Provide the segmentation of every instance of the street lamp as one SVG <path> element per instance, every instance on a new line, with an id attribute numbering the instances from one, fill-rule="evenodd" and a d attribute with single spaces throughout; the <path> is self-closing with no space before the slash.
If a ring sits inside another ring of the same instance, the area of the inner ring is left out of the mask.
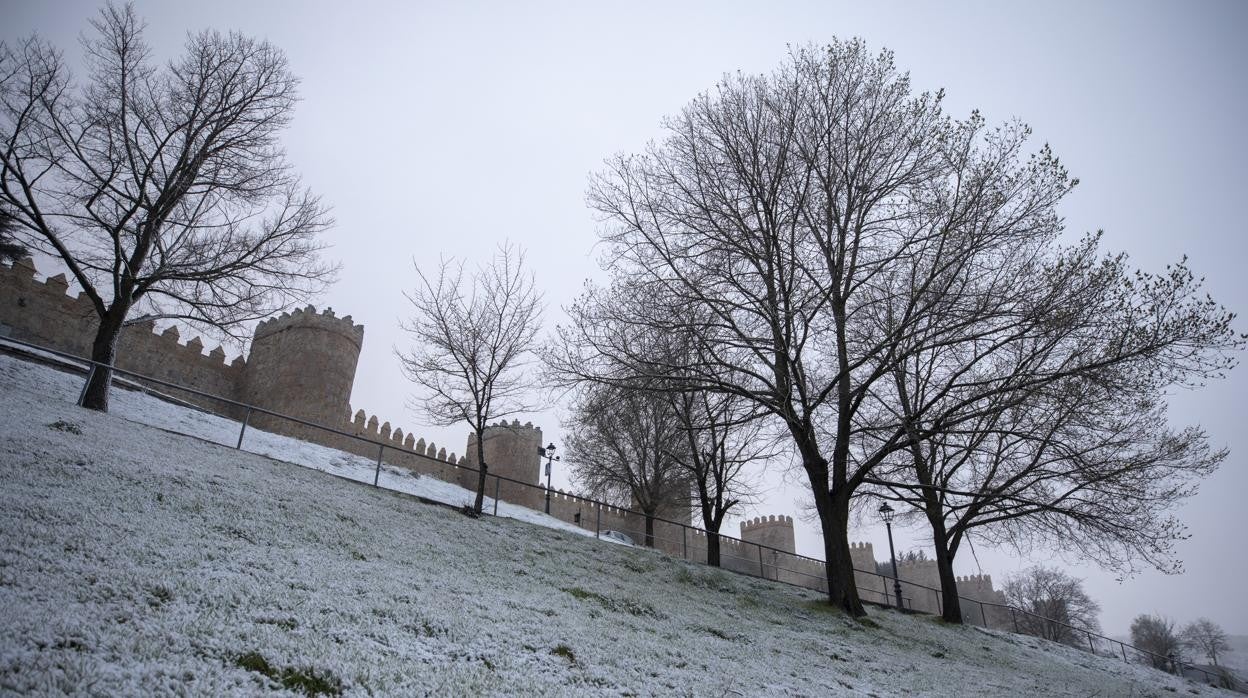
<path id="1" fill-rule="evenodd" d="M 898 576 L 898 571 L 891 530 L 891 525 L 895 512 L 893 508 L 885 501 L 880 507 L 878 511 L 886 526 L 888 534 L 891 561 L 893 573 L 897 608 L 903 610 L 902 592 Z"/>
<path id="2" fill-rule="evenodd" d="M 544 448 L 538 447 L 539 456 L 544 456 L 547 460 L 545 468 L 545 473 L 547 480 L 546 486 L 545 509 L 545 514 L 550 514 L 552 462 L 560 460 L 560 457 L 554 455 L 556 448 L 553 442 Z"/>

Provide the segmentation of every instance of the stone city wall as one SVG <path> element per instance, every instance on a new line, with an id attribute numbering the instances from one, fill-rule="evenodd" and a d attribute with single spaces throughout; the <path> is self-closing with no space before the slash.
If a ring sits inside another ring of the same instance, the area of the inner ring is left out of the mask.
<path id="1" fill-rule="evenodd" d="M 93 305 L 85 294 L 68 294 L 69 284 L 63 273 L 38 282 L 33 261 L 28 258 L 16 262 L 10 267 L 0 267 L 0 337 L 9 337 L 78 356 L 89 357 L 98 322 Z M 219 346 L 205 354 L 202 339 L 194 337 L 182 344 L 177 328 L 172 326 L 157 334 L 154 323 L 146 322 L 123 327 L 117 347 L 117 367 L 229 399 L 237 399 L 237 387 L 247 367 L 241 356 L 227 362 L 224 350 Z M 149 384 L 154 389 L 211 410 L 233 416 L 237 413 L 225 403 L 164 386 Z"/>

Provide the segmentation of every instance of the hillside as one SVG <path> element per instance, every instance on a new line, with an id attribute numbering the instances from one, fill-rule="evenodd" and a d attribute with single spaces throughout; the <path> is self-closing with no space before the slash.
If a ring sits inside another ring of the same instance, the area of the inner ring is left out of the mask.
<path id="1" fill-rule="evenodd" d="M 293 690 L 384 694 L 667 695 L 1002 695 L 1214 695 L 1220 692 L 1150 670 L 1025 637 L 942 625 L 929 618 L 873 608 L 869 622 L 856 622 L 823 608 L 813 594 L 510 518 L 469 520 L 449 508 L 131 421 L 119 414 L 96 414 L 73 407 L 75 380 L 53 370 L 0 356 L 0 668 L 0 693 L 222 694 Z M 141 409 L 146 398 L 133 393 L 118 402 Z"/>

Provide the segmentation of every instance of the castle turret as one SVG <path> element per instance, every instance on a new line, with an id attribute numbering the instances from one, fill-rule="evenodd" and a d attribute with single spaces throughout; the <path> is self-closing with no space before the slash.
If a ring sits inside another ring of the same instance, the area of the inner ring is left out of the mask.
<path id="1" fill-rule="evenodd" d="M 792 517 L 783 515 L 779 516 L 771 515 L 744 521 L 740 524 L 741 539 L 747 542 L 754 543 L 783 551 L 792 554 L 796 552 L 794 528 Z"/>
<path id="2" fill-rule="evenodd" d="M 757 562 L 750 559 L 751 567 L 746 570 L 750 573 L 757 573 L 765 578 L 793 582 L 794 558 L 790 557 L 796 551 L 793 521 L 791 517 L 770 515 L 742 521 L 740 525 L 740 538 L 748 544 L 752 543 L 763 548 L 745 545 L 745 553 L 748 558 L 757 557 Z"/>
<path id="3" fill-rule="evenodd" d="M 256 328 L 242 383 L 241 397 L 244 402 L 319 424 L 338 427 L 350 420 L 349 400 L 364 335 L 364 326 L 354 324 L 349 316 L 338 319 L 330 308 L 319 314 L 313 306 L 258 323 Z M 259 426 L 289 433 L 300 433 L 291 422 L 255 415 L 252 421 Z"/>
<path id="4" fill-rule="evenodd" d="M 876 567 L 876 562 L 872 543 L 868 542 L 858 543 L 850 542 L 850 549 L 851 561 L 854 569 L 859 570 L 874 572 Z"/>
<path id="5" fill-rule="evenodd" d="M 484 453 L 489 475 L 497 475 L 533 485 L 541 484 L 541 460 L 538 451 L 544 448 L 541 429 L 529 423 L 522 425 L 517 419 L 510 423 L 503 421 L 486 427 L 484 438 Z M 499 485 L 499 499 L 540 510 L 544 504 L 544 494 L 539 489 L 503 481 Z M 475 471 L 477 467 L 477 441 L 475 433 L 469 433 L 464 464 Z M 461 486 L 474 491 L 477 485 L 477 473 L 461 469 L 459 477 Z M 487 482 L 487 496 L 493 496 L 493 479 Z"/>

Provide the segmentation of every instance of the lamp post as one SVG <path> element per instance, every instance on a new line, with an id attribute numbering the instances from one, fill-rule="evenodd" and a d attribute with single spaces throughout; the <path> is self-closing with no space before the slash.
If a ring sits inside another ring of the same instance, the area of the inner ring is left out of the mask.
<path id="1" fill-rule="evenodd" d="M 538 447 L 539 455 L 546 457 L 547 461 L 545 468 L 545 473 L 547 480 L 546 486 L 545 509 L 546 514 L 550 514 L 551 494 L 551 484 L 552 462 L 560 460 L 560 457 L 554 455 L 556 448 L 553 442 L 544 448 Z"/>
<path id="2" fill-rule="evenodd" d="M 880 507 L 878 511 L 886 526 L 888 534 L 891 561 L 894 580 L 894 589 L 896 597 L 896 605 L 899 610 L 903 610 L 902 592 L 898 576 L 898 571 L 894 548 L 893 539 L 891 531 L 891 522 L 894 516 L 894 510 L 886 501 Z"/>

